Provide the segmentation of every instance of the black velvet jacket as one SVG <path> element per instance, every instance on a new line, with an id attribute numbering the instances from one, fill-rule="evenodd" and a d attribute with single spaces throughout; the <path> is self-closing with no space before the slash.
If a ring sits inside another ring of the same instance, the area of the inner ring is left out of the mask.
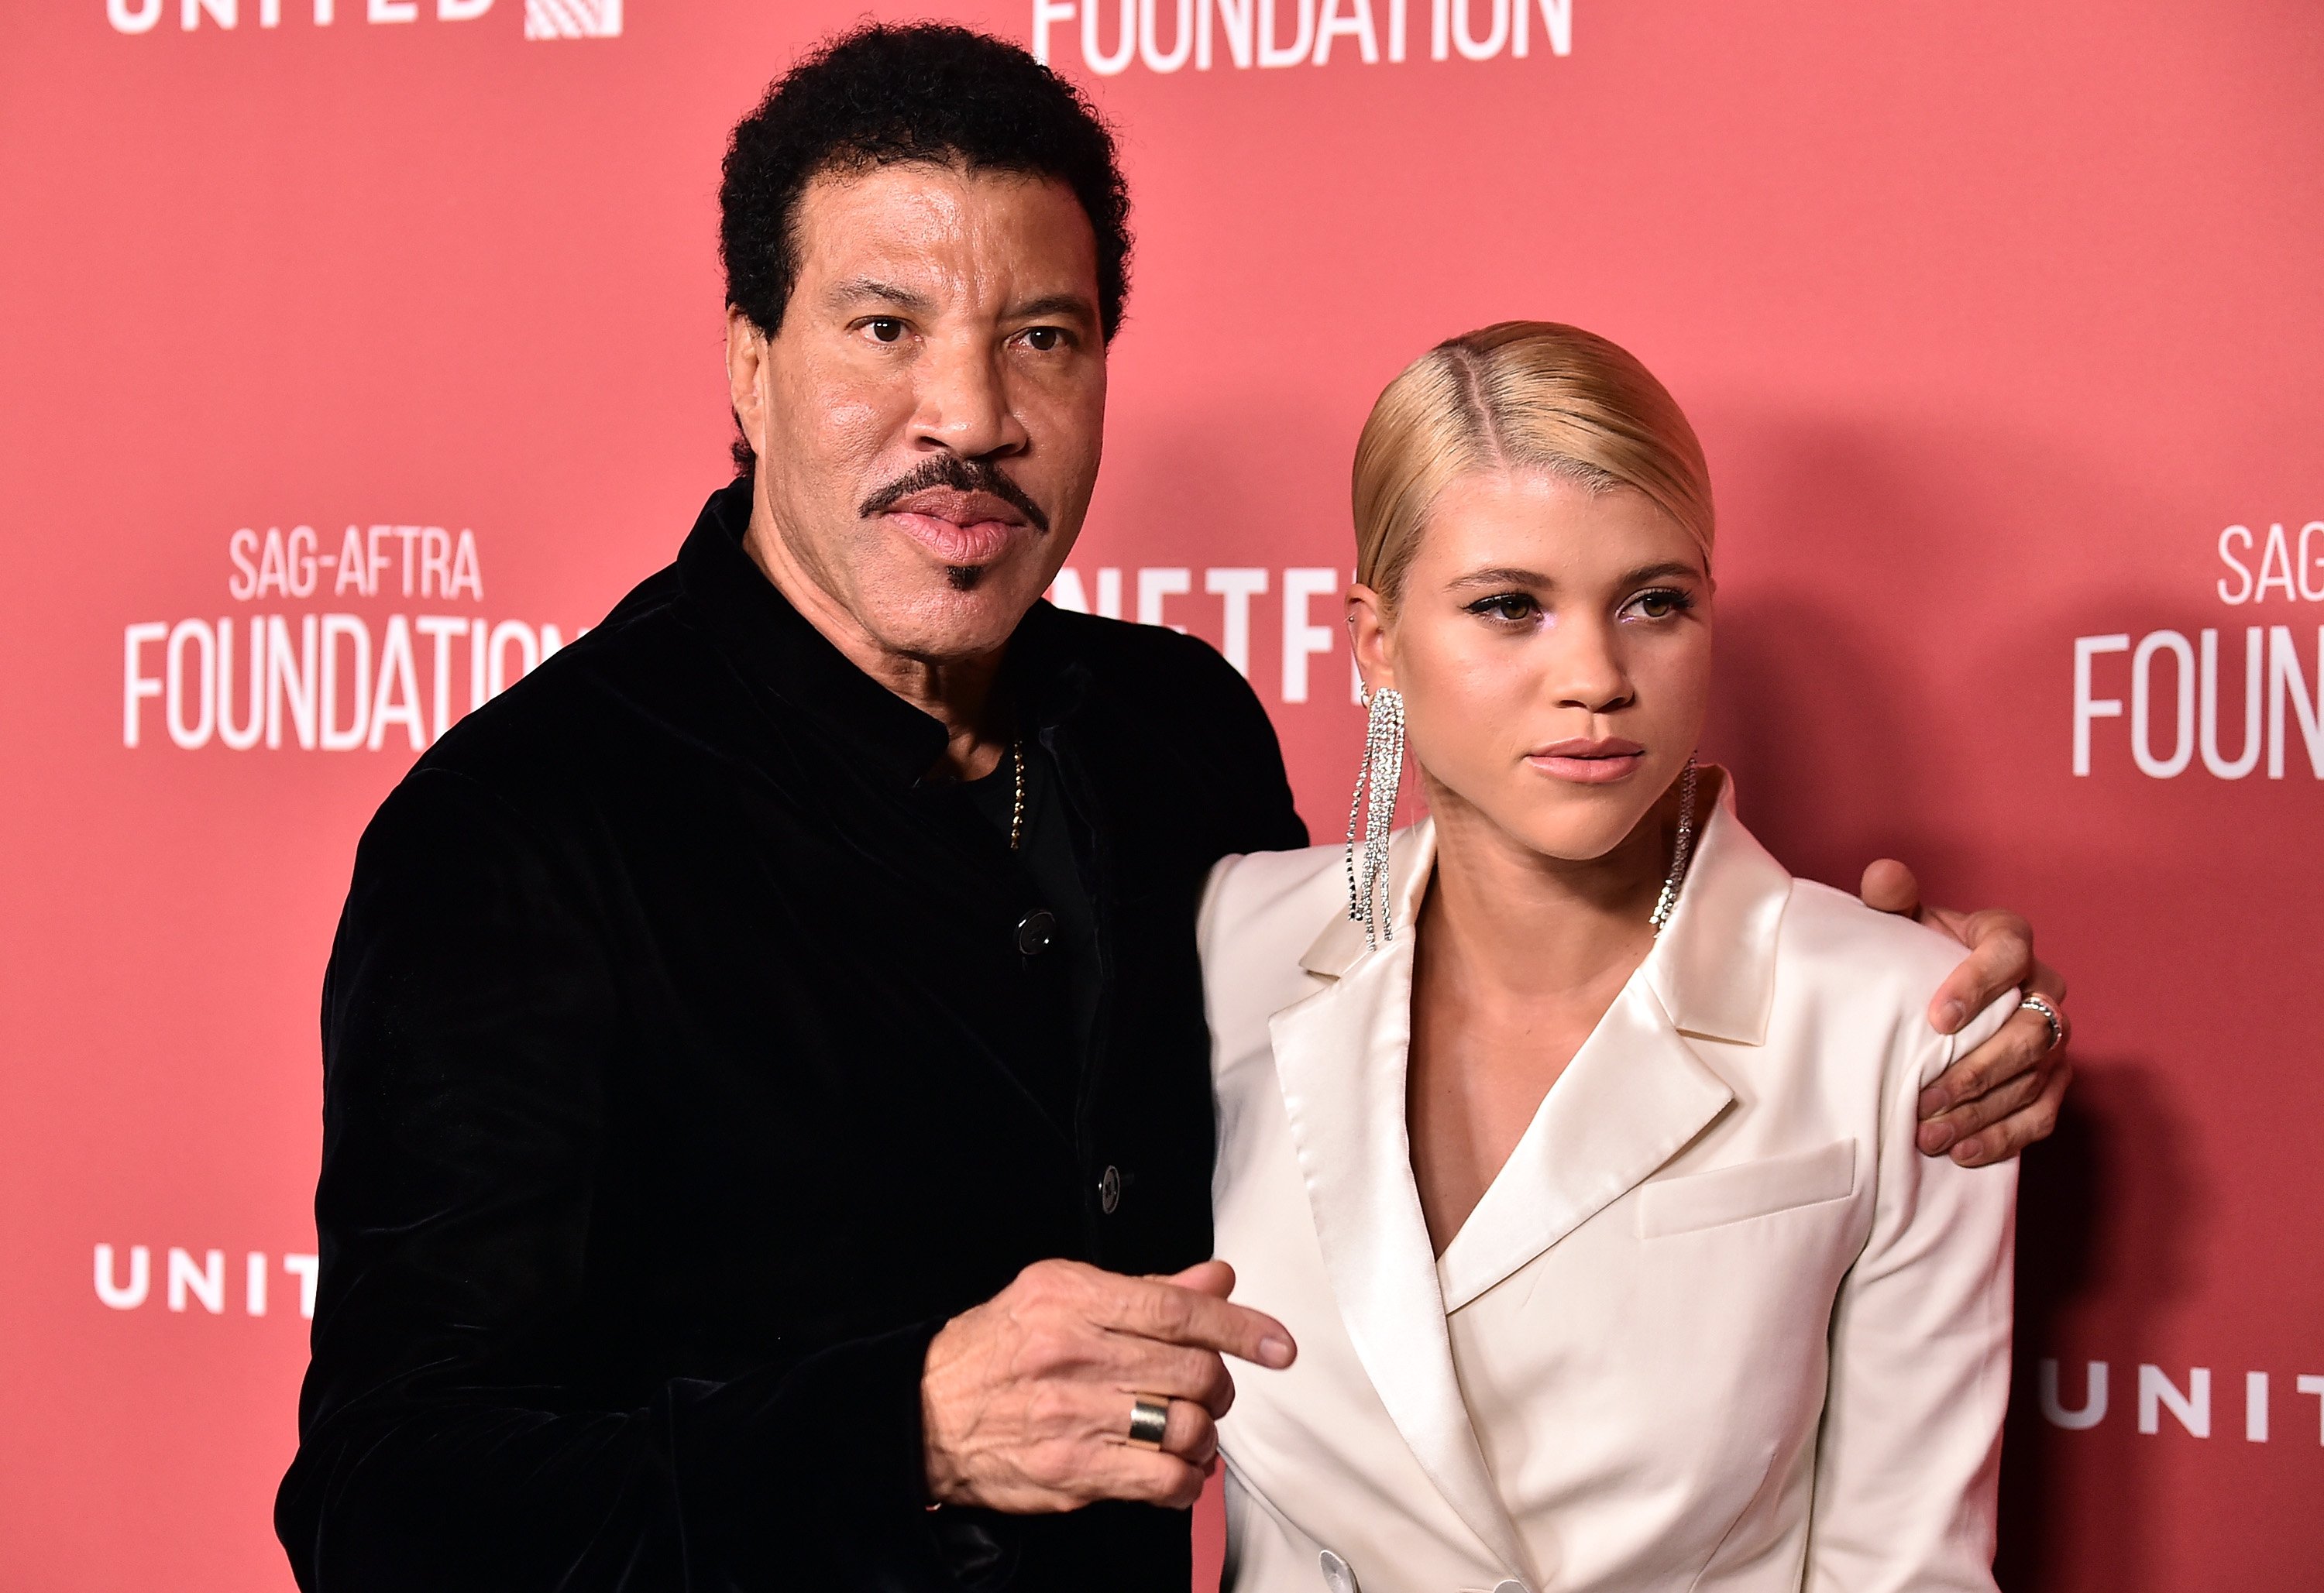
<path id="1" fill-rule="evenodd" d="M 1224 853 L 1305 844 L 1269 723 L 1246 684 L 1208 648 L 1171 632 L 1035 607 L 1012 643 L 1003 678 L 1023 728 L 1054 757 L 1097 922 L 1102 993 L 1087 1056 L 1060 1058 L 1059 987 L 1019 944 L 1018 925 L 1039 906 L 1028 875 L 957 787 L 923 780 L 944 750 L 942 727 L 855 669 L 785 602 L 741 549 L 748 489 L 715 493 L 679 555 L 595 630 L 450 732 L 392 792 L 364 836 L 324 989 L 325 1138 L 317 1206 L 322 1266 L 297 1456 L 278 1497 L 277 1525 L 301 1587 L 322 1593 L 778 1588 L 1167 1589 L 1189 1584 L 1186 1515 L 1133 1505 L 1015 1520 L 925 1508 L 918 1379 L 931 1334 L 1038 1258 L 1066 1256 L 1130 1274 L 1175 1270 L 1209 1255 L 1213 1122 L 1193 919 L 1206 870 Z M 1075 1120 L 1057 1121 L 1027 1080 L 1079 1075 Z"/>

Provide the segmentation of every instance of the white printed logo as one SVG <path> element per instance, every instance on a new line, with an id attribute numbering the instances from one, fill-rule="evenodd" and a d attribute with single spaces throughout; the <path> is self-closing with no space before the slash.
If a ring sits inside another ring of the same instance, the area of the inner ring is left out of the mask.
<path id="1" fill-rule="evenodd" d="M 254 0 L 254 16 L 241 0 L 183 0 L 175 8 L 182 32 L 214 29 L 231 32 L 248 20 L 260 29 L 273 30 L 284 24 L 284 0 Z M 135 35 L 152 32 L 163 20 L 166 0 L 106 0 L 108 21 L 116 32 Z M 374 24 L 417 23 L 422 17 L 422 0 L 350 0 L 351 12 L 359 7 L 364 23 Z M 433 15 L 438 22 L 472 22 L 489 13 L 494 0 L 434 0 Z M 332 26 L 337 20 L 337 0 L 312 0 L 311 23 L 316 27 Z M 294 7 L 305 0 L 293 0 Z"/>
<path id="2" fill-rule="evenodd" d="M 619 37 L 622 31 L 622 0 L 525 0 L 525 37 L 529 40 L 544 40 Z"/>
<path id="3" fill-rule="evenodd" d="M 459 714 L 483 705 L 566 645 L 563 628 L 477 613 L 484 602 L 478 544 L 472 529 L 382 523 L 347 528 L 336 554 L 311 525 L 237 529 L 227 539 L 229 598 L 249 607 L 238 626 L 233 614 L 135 622 L 124 627 L 124 747 L 137 748 L 150 737 L 143 704 L 155 702 L 171 744 L 189 750 L 217 742 L 235 751 L 286 746 L 336 751 L 383 750 L 392 727 L 400 727 L 414 753 L 442 736 Z M 316 607 L 399 596 L 446 612 L 315 612 Z M 454 687 L 466 673 L 465 706 Z"/>
<path id="4" fill-rule="evenodd" d="M 2141 1363 L 2135 1369 L 2135 1426 L 2140 1435 L 2155 1436 L 2165 1432 L 2162 1418 L 2167 1411 L 2177 1427 L 2195 1439 L 2209 1440 L 2213 1436 L 2213 1374 L 2210 1367 L 2190 1367 L 2184 1392 L 2166 1367 Z M 2061 1395 L 2061 1377 L 2059 1360 L 2045 1358 L 2037 1362 L 2038 1397 L 2043 1417 L 2054 1427 L 2079 1432 L 2097 1427 L 2107 1418 L 2109 1408 L 2109 1362 L 2101 1360 L 2084 1363 L 2081 1404 L 2068 1407 Z M 2244 1379 L 2244 1437 L 2248 1443 L 2266 1443 L 2272 1440 L 2271 1376 L 2266 1370 L 2246 1371 Z M 2302 1374 L 2292 1379 L 2297 1395 L 2318 1398 L 2319 1441 L 2324 1441 L 2324 1377 Z M 2296 1424 L 2291 1441 L 2300 1441 Z"/>
<path id="5" fill-rule="evenodd" d="M 1052 60 L 1053 32 L 1078 40 L 1083 66 L 1099 76 L 1117 76 L 1136 61 L 1156 73 L 1212 70 L 1215 64 L 1238 69 L 1329 65 L 1339 40 L 1339 58 L 1370 65 L 1407 60 L 1416 7 L 1425 7 L 1428 60 L 1482 61 L 1502 55 L 1526 58 L 1533 46 L 1532 23 L 1536 7 L 1550 54 L 1563 58 L 1572 52 L 1572 0 L 1377 0 L 1385 14 L 1375 12 L 1375 0 L 1032 0 L 1031 51 L 1045 65 Z"/>
<path id="6" fill-rule="evenodd" d="M 2240 640 L 2218 626 L 2151 630 L 2135 640 L 2130 632 L 2077 636 L 2073 640 L 2071 771 L 2077 777 L 2090 777 L 2096 758 L 2113 762 L 2125 738 L 2135 768 L 2149 778 L 2171 779 L 2188 772 L 2197 760 L 2213 778 L 2237 781 L 2255 773 L 2264 755 L 2266 778 L 2284 779 L 2292 732 L 2314 778 L 2324 781 L 2324 622 L 2316 625 L 2313 655 L 2307 655 L 2307 623 L 2318 612 L 2300 605 L 2324 603 L 2324 519 L 2312 519 L 2292 532 L 2290 521 L 2271 522 L 2265 539 L 2244 523 L 2227 526 L 2217 537 L 2217 558 L 2234 576 L 2215 580 L 2216 597 L 2224 606 L 2252 607 Z M 2096 721 L 2125 719 L 2125 698 L 2098 695 L 2128 686 L 2127 738 L 2097 731 Z M 2129 654 L 2126 682 L 2120 664 L 2100 662 L 2114 654 Z M 2315 660 L 2312 691 L 2303 656 Z"/>

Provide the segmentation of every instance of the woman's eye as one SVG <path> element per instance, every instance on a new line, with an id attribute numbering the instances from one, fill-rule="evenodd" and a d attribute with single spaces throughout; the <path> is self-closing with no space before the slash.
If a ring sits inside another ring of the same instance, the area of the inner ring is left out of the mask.
<path id="1" fill-rule="evenodd" d="M 884 344 L 894 344 L 899 340 L 904 331 L 904 324 L 899 319 L 886 318 L 873 318 L 865 324 L 865 328 L 875 340 Z"/>
<path id="2" fill-rule="evenodd" d="M 1520 623 L 1531 620 L 1539 611 L 1537 603 L 1529 595 L 1520 593 L 1507 593 L 1493 595 L 1469 605 L 1469 611 L 1489 619 L 1506 623 Z"/>
<path id="3" fill-rule="evenodd" d="M 1657 589 L 1640 594 L 1630 602 L 1629 608 L 1643 617 L 1651 620 L 1660 620 L 1683 612 L 1692 606 L 1692 600 L 1683 593 L 1670 589 Z"/>

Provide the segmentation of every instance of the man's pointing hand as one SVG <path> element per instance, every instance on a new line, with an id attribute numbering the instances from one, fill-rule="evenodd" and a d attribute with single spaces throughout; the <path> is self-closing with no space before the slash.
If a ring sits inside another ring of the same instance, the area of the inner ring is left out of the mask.
<path id="1" fill-rule="evenodd" d="M 1167 1278 L 1131 1278 L 1074 1262 L 1049 1259 L 1028 1266 L 1000 1294 L 948 1322 L 930 1343 L 921 1387 L 930 1499 L 1018 1514 L 1070 1511 L 1098 1499 L 1136 1500 L 1178 1507 L 1192 1506 L 1214 1463 L 1217 1420 L 1231 1406 L 1235 1391 L 1222 1358 L 1230 1356 L 1273 1369 L 1289 1366 L 1296 1352 L 1288 1331 L 1270 1316 L 1228 1303 L 1235 1275 L 1224 1262 L 1209 1261 Z M 1132 1407 L 1140 1395 L 1168 1403 L 1168 1420 L 1158 1451 L 1129 1443 Z"/>

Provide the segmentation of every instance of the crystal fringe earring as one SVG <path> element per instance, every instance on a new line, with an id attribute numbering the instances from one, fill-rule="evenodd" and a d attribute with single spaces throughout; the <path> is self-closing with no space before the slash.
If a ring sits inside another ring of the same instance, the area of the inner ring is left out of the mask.
<path id="1" fill-rule="evenodd" d="M 1657 937 L 1674 914 L 1689 864 L 1696 833 L 1696 807 L 1698 769 L 1696 758 L 1691 755 L 1682 773 L 1679 816 L 1672 864 L 1649 921 Z"/>
<path id="2" fill-rule="evenodd" d="M 1392 903 L 1389 894 L 1389 840 L 1403 765 L 1405 736 L 1404 709 L 1400 694 L 1390 687 L 1367 692 L 1364 701 L 1368 710 L 1366 747 L 1351 806 L 1346 860 L 1350 899 L 1349 918 L 1364 924 L 1368 948 L 1393 938 Z M 1358 863 L 1360 819 L 1362 861 Z"/>

